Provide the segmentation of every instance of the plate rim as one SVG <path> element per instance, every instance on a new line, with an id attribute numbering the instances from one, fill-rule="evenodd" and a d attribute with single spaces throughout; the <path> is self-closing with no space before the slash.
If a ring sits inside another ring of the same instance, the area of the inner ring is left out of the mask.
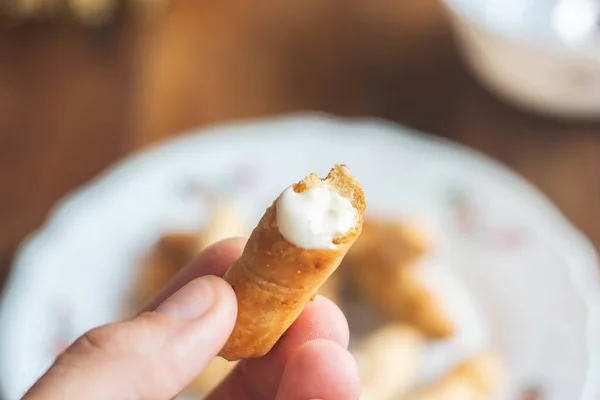
<path id="1" fill-rule="evenodd" d="M 310 124 L 332 128 L 362 127 L 358 131 L 363 132 L 366 127 L 372 127 L 380 136 L 389 136 L 391 140 L 409 140 L 424 148 L 433 148 L 437 153 L 444 152 L 446 156 L 474 162 L 491 173 L 495 180 L 501 179 L 514 192 L 520 192 L 532 208 L 536 208 L 540 216 L 561 228 L 553 231 L 543 230 L 538 231 L 546 242 L 556 247 L 558 253 L 565 261 L 574 288 L 578 293 L 588 312 L 587 335 L 587 345 L 591 352 L 590 363 L 581 398 L 588 400 L 600 394 L 600 382 L 595 382 L 594 377 L 600 374 L 600 344 L 593 339 L 600 336 L 600 271 L 597 251 L 587 237 L 574 226 L 545 194 L 511 168 L 476 150 L 452 140 L 416 130 L 391 121 L 373 117 L 342 117 L 320 112 L 301 112 L 269 117 L 252 118 L 214 124 L 184 131 L 178 135 L 139 149 L 108 165 L 104 170 L 82 185 L 68 192 L 52 207 L 43 223 L 23 240 L 16 251 L 0 300 L 0 327 L 6 326 L 11 302 L 30 273 L 27 262 L 70 210 L 75 209 L 82 199 L 105 187 L 111 187 L 110 183 L 129 171 L 134 170 L 136 165 L 166 152 L 183 147 L 188 143 L 197 140 L 209 143 L 232 140 L 239 136 L 249 137 L 246 130 L 267 125 L 271 126 L 285 124 L 295 125 Z M 0 359 L 0 394 L 7 395 L 6 385 L 8 370 Z M 6 331 L 0 328 L 0 345 L 6 341 Z M 339 133 L 331 131 L 326 134 L 333 136 Z M 345 135 L 357 133 L 345 131 Z M 259 133 L 265 137 L 270 133 Z"/>

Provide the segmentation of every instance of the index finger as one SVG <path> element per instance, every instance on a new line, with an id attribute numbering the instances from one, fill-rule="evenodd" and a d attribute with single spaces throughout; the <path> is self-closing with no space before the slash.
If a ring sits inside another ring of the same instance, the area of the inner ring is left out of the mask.
<path id="1" fill-rule="evenodd" d="M 142 312 L 151 311 L 155 309 L 170 296 L 189 282 L 199 277 L 207 275 L 213 275 L 222 277 L 230 265 L 239 258 L 246 242 L 245 238 L 232 238 L 217 243 L 210 246 L 206 249 L 192 262 L 180 271 L 162 291 L 151 301 L 143 308 Z"/>

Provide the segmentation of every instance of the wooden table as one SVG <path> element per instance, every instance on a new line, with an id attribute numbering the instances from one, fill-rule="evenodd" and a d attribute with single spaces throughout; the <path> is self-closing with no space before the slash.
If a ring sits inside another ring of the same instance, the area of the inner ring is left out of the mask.
<path id="1" fill-rule="evenodd" d="M 101 31 L 91 31 L 63 22 L 29 24 L 0 31 L 0 271 L 6 273 L 17 245 L 26 235 L 41 224 L 53 204 L 67 192 L 88 180 L 110 164 L 134 149 L 188 128 L 213 122 L 303 110 L 322 110 L 341 115 L 373 115 L 391 119 L 418 129 L 452 138 L 485 152 L 523 174 L 554 200 L 571 220 L 600 247 L 600 123 L 577 123 L 533 116 L 502 103 L 475 82 L 462 63 L 440 5 L 434 0 L 410 0 L 382 1 L 360 0 L 287 1 L 265 0 L 248 5 L 236 0 L 177 0 L 153 23 L 143 23 L 126 16 Z"/>

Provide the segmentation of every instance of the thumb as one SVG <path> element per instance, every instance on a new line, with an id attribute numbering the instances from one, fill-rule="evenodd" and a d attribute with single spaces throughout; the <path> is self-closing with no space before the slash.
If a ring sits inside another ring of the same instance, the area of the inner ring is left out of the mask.
<path id="1" fill-rule="evenodd" d="M 205 276 L 192 281 L 175 293 L 152 312 L 144 313 L 131 320 L 107 325 L 91 330 L 80 338 L 61 355 L 50 369 L 23 398 L 29 400 L 77 400 L 83 398 L 92 400 L 99 399 L 153 399 L 162 400 L 176 396 L 218 353 L 231 333 L 236 317 L 237 305 L 235 296 L 230 286 L 219 277 Z"/>

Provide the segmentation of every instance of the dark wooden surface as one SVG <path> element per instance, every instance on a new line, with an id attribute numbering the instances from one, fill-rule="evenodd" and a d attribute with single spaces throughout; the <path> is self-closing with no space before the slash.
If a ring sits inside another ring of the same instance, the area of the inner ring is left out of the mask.
<path id="1" fill-rule="evenodd" d="M 373 115 L 388 118 L 421 130 L 452 138 L 489 154 L 524 175 L 553 199 L 570 219 L 600 247 L 600 124 L 563 121 L 528 114 L 501 102 L 474 81 L 460 59 L 440 5 L 433 0 L 370 1 L 325 0 L 320 2 L 262 0 L 249 6 L 234 0 L 176 0 L 154 23 L 142 23 L 127 16 L 102 31 L 90 31 L 66 22 L 39 23 L 0 29 L 0 271 L 6 274 L 16 247 L 25 236 L 41 224 L 54 203 L 68 191 L 87 181 L 108 165 L 134 149 L 186 129 L 213 122 L 301 110 L 322 110 L 341 115 Z"/>

